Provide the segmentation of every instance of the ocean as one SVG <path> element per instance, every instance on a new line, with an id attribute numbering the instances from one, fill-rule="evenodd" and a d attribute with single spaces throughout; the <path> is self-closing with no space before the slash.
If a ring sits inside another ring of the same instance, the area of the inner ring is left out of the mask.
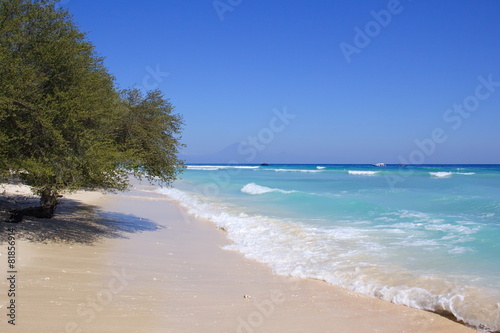
<path id="1" fill-rule="evenodd" d="M 227 231 L 227 235 L 233 242 L 227 249 L 239 251 L 247 257 L 270 265 L 276 274 L 318 279 L 361 293 L 396 303 L 453 316 L 458 320 L 483 331 L 500 331 L 500 165 L 431 165 L 378 167 L 370 165 L 274 165 L 189 165 L 172 188 L 158 189 L 161 193 L 175 199 L 192 214 L 211 220 L 215 225 Z"/>

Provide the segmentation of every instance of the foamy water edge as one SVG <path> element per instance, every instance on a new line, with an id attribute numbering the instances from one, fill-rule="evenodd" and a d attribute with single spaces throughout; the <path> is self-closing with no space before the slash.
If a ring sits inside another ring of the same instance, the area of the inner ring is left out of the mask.
<path id="1" fill-rule="evenodd" d="M 459 320 L 478 328 L 486 327 L 490 330 L 500 330 L 500 314 L 499 305 L 492 302 L 480 311 L 476 307 L 474 297 L 483 293 L 476 288 L 457 285 L 436 277 L 429 284 L 429 277 L 403 276 L 410 273 L 400 274 L 391 286 L 384 282 L 396 272 L 400 272 L 401 268 L 394 268 L 394 272 L 386 276 L 372 277 L 382 273 L 377 271 L 377 267 L 364 266 L 357 263 L 351 265 L 340 262 L 325 270 L 329 258 L 321 258 L 321 253 L 314 248 L 314 244 L 301 243 L 296 235 L 302 235 L 308 239 L 320 237 L 334 237 L 338 240 L 352 241 L 356 230 L 336 230 L 337 234 L 320 231 L 315 228 L 303 226 L 259 216 L 234 215 L 202 201 L 189 193 L 175 189 L 162 189 L 158 191 L 177 201 L 193 215 L 211 220 L 217 227 L 222 227 L 227 231 L 227 235 L 234 243 L 226 248 L 241 252 L 247 257 L 270 265 L 276 274 L 319 279 L 354 291 L 415 308 L 438 312 L 449 312 Z M 284 190 L 265 188 L 263 193 Z M 419 285 L 419 281 L 434 288 L 425 288 Z M 375 243 L 373 251 L 377 251 Z"/>

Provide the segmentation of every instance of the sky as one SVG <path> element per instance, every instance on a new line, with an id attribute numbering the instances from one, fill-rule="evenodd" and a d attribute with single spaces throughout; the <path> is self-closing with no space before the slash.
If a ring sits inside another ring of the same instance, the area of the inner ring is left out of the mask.
<path id="1" fill-rule="evenodd" d="M 444 0 L 440 1 L 408 0 L 372 1 L 295 0 L 63 0 L 61 4 L 72 13 L 77 24 L 93 44 L 120 88 L 160 89 L 183 117 L 185 124 L 181 141 L 186 145 L 181 155 L 188 163 L 398 163 L 411 164 L 452 163 L 500 163 L 500 0 Z"/>

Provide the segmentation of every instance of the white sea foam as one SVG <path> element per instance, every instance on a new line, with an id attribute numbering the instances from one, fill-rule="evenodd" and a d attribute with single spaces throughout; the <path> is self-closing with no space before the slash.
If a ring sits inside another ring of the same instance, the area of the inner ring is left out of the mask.
<path id="1" fill-rule="evenodd" d="M 380 172 L 378 171 L 362 171 L 352 170 L 348 170 L 348 173 L 352 175 L 356 175 L 371 176 L 375 175 Z"/>
<path id="2" fill-rule="evenodd" d="M 446 178 L 452 176 L 453 173 L 451 172 L 429 172 L 430 175 L 434 177 L 442 178 Z"/>
<path id="3" fill-rule="evenodd" d="M 228 168 L 244 169 L 257 169 L 260 167 L 258 166 L 228 166 Z"/>
<path id="4" fill-rule="evenodd" d="M 196 170 L 209 171 L 213 171 L 221 169 L 217 166 L 201 166 L 195 165 L 197 166 L 191 166 L 189 165 L 185 167 L 189 170 Z"/>
<path id="5" fill-rule="evenodd" d="M 474 234 L 478 233 L 481 229 L 481 225 L 468 221 L 455 220 L 452 224 L 443 219 L 432 217 L 431 215 L 421 212 L 403 210 L 398 212 L 387 213 L 383 215 L 397 216 L 403 221 L 396 223 L 390 223 L 396 221 L 386 216 L 375 220 L 389 222 L 389 224 L 381 224 L 376 226 L 377 229 L 390 230 L 398 229 L 402 237 L 398 237 L 399 241 L 394 241 L 393 245 L 414 246 L 436 246 L 436 249 L 441 249 L 447 251 L 455 244 L 474 241 Z M 427 239 L 425 238 L 428 232 L 437 232 L 442 232 L 441 238 Z M 414 236 L 421 234 L 423 238 Z"/>
<path id="6" fill-rule="evenodd" d="M 402 211 L 387 214 L 387 215 L 391 214 L 392 215 L 399 215 L 400 218 L 405 218 L 418 219 L 415 221 L 428 221 L 432 218 L 426 213 L 413 211 L 405 210 L 400 210 Z"/>
<path id="7" fill-rule="evenodd" d="M 315 170 L 297 169 L 288 169 L 279 168 L 275 169 L 269 169 L 276 172 L 294 172 L 311 173 L 316 173 L 324 171 L 322 170 Z"/>
<path id="8" fill-rule="evenodd" d="M 246 257 L 269 264 L 275 273 L 299 277 L 319 279 L 349 289 L 396 303 L 427 310 L 452 313 L 458 319 L 477 327 L 486 327 L 492 330 L 500 330 L 500 309 L 494 298 L 489 296 L 486 291 L 460 284 L 455 284 L 445 279 L 427 275 L 420 277 L 400 267 L 389 266 L 383 258 L 386 251 L 383 244 L 375 241 L 370 236 L 373 229 L 360 226 L 336 227 L 314 227 L 301 224 L 296 221 L 249 215 L 242 213 L 230 213 L 230 208 L 208 203 L 196 195 L 171 188 L 165 188 L 158 191 L 176 200 L 187 209 L 191 214 L 211 220 L 216 226 L 224 228 L 233 243 L 225 248 L 242 252 Z M 423 220 L 431 218 L 423 213 L 403 211 L 392 214 Z M 458 246 L 452 246 L 447 249 L 450 254 L 464 253 L 468 249 Z M 455 229 L 445 230 L 458 233 L 474 231 L 459 227 Z M 423 230 L 428 222 L 413 223 Z M 402 223 L 400 227 L 409 227 L 411 223 Z M 420 245 L 435 245 L 434 242 Z M 256 183 L 251 188 L 259 188 Z M 394 224 L 392 228 L 400 228 Z M 478 302 L 482 306 L 478 310 Z"/>
<path id="9" fill-rule="evenodd" d="M 474 227 L 468 227 L 463 225 L 441 224 L 432 224 L 430 225 L 426 225 L 425 228 L 427 230 L 431 230 L 440 231 L 459 234 L 462 235 L 468 235 L 476 233 L 481 229 L 478 226 Z"/>
<path id="10" fill-rule="evenodd" d="M 327 167 L 321 166 L 317 166 L 316 168 L 320 170 L 324 169 Z"/>
<path id="11" fill-rule="evenodd" d="M 442 172 L 429 172 L 430 175 L 434 177 L 443 178 L 447 178 L 452 176 L 453 175 L 474 175 L 477 173 L 471 172 L 446 172 L 440 171 Z"/>
<path id="12" fill-rule="evenodd" d="M 229 165 L 188 165 L 185 167 L 189 170 L 193 170 L 212 171 L 224 169 L 257 169 L 260 167 L 258 166 L 249 166 Z"/>
<path id="13" fill-rule="evenodd" d="M 474 175 L 477 173 L 473 172 L 447 172 L 442 171 L 438 172 L 429 172 L 430 175 L 434 177 L 441 178 L 446 178 L 450 177 L 454 175 Z"/>
<path id="14" fill-rule="evenodd" d="M 465 247 L 461 247 L 457 246 L 449 250 L 448 253 L 453 254 L 463 254 L 471 251 L 470 249 Z"/>
<path id="15" fill-rule="evenodd" d="M 241 190 L 241 192 L 254 195 L 267 193 L 272 192 L 276 192 L 283 193 L 287 194 L 297 192 L 293 190 L 289 191 L 275 188 L 271 188 L 253 183 L 249 183 L 244 186 Z"/>

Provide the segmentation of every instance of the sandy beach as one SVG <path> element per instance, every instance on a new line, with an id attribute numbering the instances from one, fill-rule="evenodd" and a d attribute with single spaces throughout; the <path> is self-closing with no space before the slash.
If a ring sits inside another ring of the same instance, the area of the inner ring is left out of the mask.
<path id="1" fill-rule="evenodd" d="M 2 276 L 0 286 L 1 332 L 218 332 L 378 332 L 385 333 L 418 332 L 463 333 L 476 331 L 436 314 L 413 309 L 361 295 L 315 280 L 274 275 L 266 265 L 245 258 L 242 254 L 220 248 L 230 243 L 223 232 L 208 221 L 190 216 L 173 201 L 155 192 L 155 187 L 138 183 L 128 192 L 117 194 L 79 193 L 65 197 L 60 204 L 59 213 L 53 221 L 26 221 L 21 225 L 2 223 L 2 242 L 0 246 L 0 269 Z M 15 297 L 7 297 L 10 287 L 6 235 L 11 226 L 14 230 L 16 252 Z M 9 299 L 15 299 L 15 325 L 9 324 Z M 45 232 L 46 237 L 36 236 L 36 232 Z"/>

